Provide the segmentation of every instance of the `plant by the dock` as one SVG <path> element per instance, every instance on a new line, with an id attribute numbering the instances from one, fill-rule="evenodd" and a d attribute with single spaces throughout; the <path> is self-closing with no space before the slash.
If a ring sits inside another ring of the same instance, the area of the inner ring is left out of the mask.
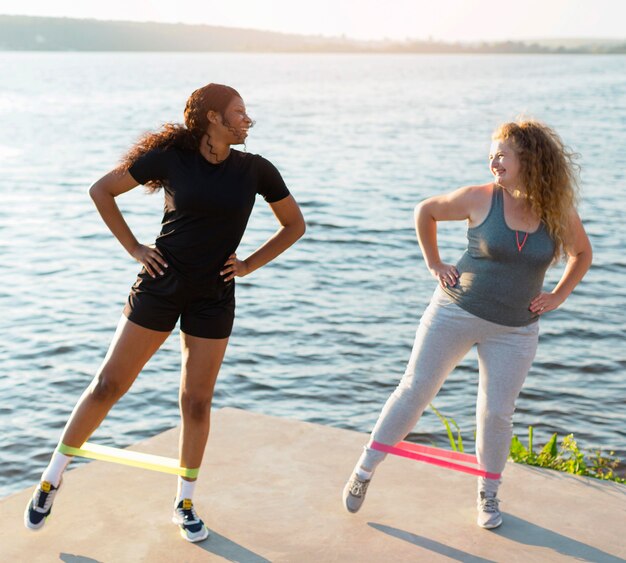
<path id="1" fill-rule="evenodd" d="M 513 436 L 511 443 L 509 457 L 512 461 L 584 476 L 626 484 L 626 479 L 615 474 L 615 470 L 620 465 L 620 461 L 614 457 L 613 450 L 607 456 L 599 450 L 586 455 L 579 449 L 573 434 L 566 435 L 558 446 L 558 433 L 554 433 L 540 451 L 535 452 L 533 448 L 534 429 L 529 425 L 528 430 L 528 446 L 524 446 L 517 436 Z M 455 451 L 464 452 L 464 445 L 460 429 L 455 420 L 442 414 L 434 405 L 430 404 L 431 408 L 445 427 L 451 448 Z M 456 439 L 453 431 L 452 426 L 456 431 Z"/>
<path id="2" fill-rule="evenodd" d="M 460 429 L 458 425 L 453 418 L 445 417 L 432 403 L 429 406 L 434 412 L 445 427 L 447 432 L 448 437 L 451 447 L 455 451 L 464 452 L 464 447 Z M 457 432 L 457 436 L 456 441 L 451 428 L 451 424 L 455 427 Z"/>
<path id="3" fill-rule="evenodd" d="M 612 451 L 607 455 L 598 450 L 587 456 L 579 449 L 573 434 L 569 434 L 562 439 L 560 446 L 557 446 L 557 433 L 553 434 L 550 439 L 538 453 L 533 450 L 533 426 L 528 427 L 528 447 L 524 446 L 516 435 L 512 438 L 510 452 L 510 458 L 515 462 L 552 469 L 578 475 L 588 476 L 604 480 L 608 480 L 626 484 L 626 479 L 617 476 L 613 471 L 619 466 L 619 462 Z"/>

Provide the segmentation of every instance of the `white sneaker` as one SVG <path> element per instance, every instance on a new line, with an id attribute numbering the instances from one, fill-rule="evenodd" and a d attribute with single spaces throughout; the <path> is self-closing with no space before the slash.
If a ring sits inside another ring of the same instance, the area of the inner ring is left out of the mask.
<path id="1" fill-rule="evenodd" d="M 342 496 L 344 505 L 347 510 L 352 513 L 356 513 L 361 507 L 364 501 L 365 495 L 371 480 L 363 480 L 358 477 L 357 473 L 354 473 L 345 486 L 343 492 L 343 496 Z"/>
<path id="2" fill-rule="evenodd" d="M 198 542 L 206 539 L 209 535 L 209 531 L 202 520 L 197 515 L 193 506 L 191 499 L 182 499 L 175 508 L 172 518 L 172 522 L 180 527 L 180 533 L 183 538 L 190 542 Z"/>
<path id="3" fill-rule="evenodd" d="M 499 527 L 502 523 L 502 517 L 499 508 L 499 500 L 494 493 L 492 494 L 481 491 L 478 498 L 477 504 L 478 514 L 477 523 L 481 528 L 490 529 Z"/>

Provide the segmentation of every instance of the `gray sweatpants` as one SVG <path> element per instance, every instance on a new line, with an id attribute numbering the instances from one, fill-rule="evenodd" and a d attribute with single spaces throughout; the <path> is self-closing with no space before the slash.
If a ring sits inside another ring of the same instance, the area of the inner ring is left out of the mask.
<path id="1" fill-rule="evenodd" d="M 509 327 L 481 319 L 457 306 L 439 286 L 420 321 L 411 355 L 405 373 L 396 389 L 388 399 L 371 434 L 371 439 L 384 444 L 393 445 L 404 439 L 413 428 L 423 412 L 438 392 L 448 375 L 473 346 L 477 345 L 479 361 L 479 381 L 476 414 L 477 423 L 476 440 L 476 453 L 479 462 L 487 472 L 502 473 L 507 459 L 512 433 L 512 418 L 516 400 L 535 356 L 538 339 L 538 322 L 522 327 Z M 387 454 L 369 448 L 370 440 L 356 466 L 372 472 Z M 500 481 L 479 478 L 478 489 L 496 493 Z"/>

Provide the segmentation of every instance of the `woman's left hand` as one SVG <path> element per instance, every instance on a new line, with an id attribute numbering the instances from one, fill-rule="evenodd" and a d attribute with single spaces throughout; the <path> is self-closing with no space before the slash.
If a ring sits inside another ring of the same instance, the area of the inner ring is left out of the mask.
<path id="1" fill-rule="evenodd" d="M 249 269 L 247 263 L 238 259 L 235 253 L 232 253 L 229 258 L 224 265 L 224 268 L 220 272 L 224 279 L 222 281 L 227 282 L 237 277 L 243 277 L 249 273 Z"/>
<path id="2" fill-rule="evenodd" d="M 560 297 L 553 293 L 541 293 L 532 300 L 529 309 L 533 313 L 540 315 L 558 308 L 563 302 L 563 301 Z"/>

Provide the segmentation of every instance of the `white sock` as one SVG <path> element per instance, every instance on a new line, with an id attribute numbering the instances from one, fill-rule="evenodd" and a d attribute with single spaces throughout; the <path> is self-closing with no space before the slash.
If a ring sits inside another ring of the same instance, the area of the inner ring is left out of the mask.
<path id="1" fill-rule="evenodd" d="M 385 458 L 387 454 L 373 449 L 367 445 L 363 449 L 363 451 L 354 469 L 354 474 L 355 472 L 360 480 L 370 480 L 377 467 Z"/>
<path id="2" fill-rule="evenodd" d="M 192 481 L 188 481 L 179 476 L 178 479 L 177 493 L 175 502 L 175 506 L 178 506 L 179 502 L 183 499 L 192 499 L 194 493 L 195 487 L 197 480 Z"/>
<path id="3" fill-rule="evenodd" d="M 54 487 L 58 487 L 61 477 L 67 466 L 72 459 L 72 456 L 67 456 L 55 450 L 48 466 L 44 471 L 40 480 L 50 482 Z"/>

